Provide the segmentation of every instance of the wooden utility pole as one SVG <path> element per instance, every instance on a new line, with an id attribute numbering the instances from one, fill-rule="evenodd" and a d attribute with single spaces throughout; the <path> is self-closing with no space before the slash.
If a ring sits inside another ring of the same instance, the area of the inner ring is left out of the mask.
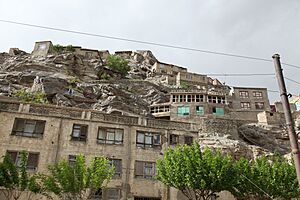
<path id="1" fill-rule="evenodd" d="M 297 134 L 295 133 L 294 124 L 291 113 L 290 106 L 288 100 L 288 95 L 287 93 L 283 75 L 280 61 L 280 57 L 279 54 L 274 54 L 272 57 L 274 62 L 276 74 L 277 79 L 280 92 L 281 100 L 283 107 L 286 123 L 287 128 L 289 136 L 291 147 L 295 165 L 297 176 L 299 186 L 300 184 L 300 153 L 299 149 L 298 142 Z"/>

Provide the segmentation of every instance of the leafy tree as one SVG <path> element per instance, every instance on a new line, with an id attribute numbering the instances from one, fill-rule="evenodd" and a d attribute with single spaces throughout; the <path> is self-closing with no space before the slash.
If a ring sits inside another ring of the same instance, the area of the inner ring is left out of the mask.
<path id="1" fill-rule="evenodd" d="M 238 172 L 239 177 L 238 178 L 236 184 L 231 192 L 239 199 L 256 199 L 260 200 L 275 199 L 275 198 L 288 200 L 289 199 L 296 198 L 300 196 L 300 192 L 296 174 L 294 166 L 292 165 L 286 160 L 280 156 L 275 156 L 269 160 L 265 155 L 252 161 L 249 161 L 243 158 L 236 162 L 236 169 Z"/>
<path id="2" fill-rule="evenodd" d="M 231 156 L 227 155 L 222 155 L 220 151 L 215 152 L 207 148 L 202 152 L 199 144 L 195 143 L 191 146 L 184 145 L 173 148 L 169 148 L 165 153 L 163 159 L 157 161 L 157 179 L 167 185 L 178 189 L 190 200 L 206 200 L 217 194 L 215 193 L 225 190 L 230 190 L 235 181 L 236 174 Z"/>
<path id="3" fill-rule="evenodd" d="M 112 70 L 121 74 L 122 77 L 125 77 L 128 73 L 130 70 L 130 66 L 128 64 L 129 62 L 121 57 L 119 56 L 113 55 L 109 55 L 106 61 L 107 66 Z"/>
<path id="4" fill-rule="evenodd" d="M 3 162 L 0 163 L 0 187 L 2 188 L 0 191 L 5 198 L 9 200 L 27 199 L 30 200 L 35 198 L 34 194 L 42 194 L 46 195 L 41 184 L 41 175 L 39 174 L 30 175 L 27 171 L 27 164 L 28 152 L 21 152 L 21 157 L 20 166 L 16 167 L 14 163 L 12 162 L 11 157 L 7 155 L 3 157 Z"/>
<path id="5" fill-rule="evenodd" d="M 76 162 L 73 164 L 71 164 L 65 160 L 63 160 L 56 164 L 49 166 L 50 175 L 44 179 L 44 185 L 47 190 L 53 193 L 58 196 L 64 200 L 71 200 L 91 199 L 95 194 L 99 190 L 106 186 L 106 185 L 112 177 L 114 170 L 109 164 L 108 160 L 104 157 L 100 157 L 91 162 L 89 166 L 86 165 L 84 155 L 80 155 L 76 157 Z"/>

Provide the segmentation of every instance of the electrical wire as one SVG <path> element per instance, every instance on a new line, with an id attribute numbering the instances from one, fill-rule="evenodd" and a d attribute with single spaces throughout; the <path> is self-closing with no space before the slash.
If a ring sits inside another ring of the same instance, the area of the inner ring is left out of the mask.
<path id="1" fill-rule="evenodd" d="M 226 74 L 207 74 L 205 75 L 212 76 L 226 76 L 224 77 L 231 76 L 275 76 L 275 74 L 273 73 L 259 73 L 255 74 L 255 73 L 253 74 L 249 73 L 251 74 L 243 73 L 232 74 L 228 74 L 224 73 Z"/>
<path id="2" fill-rule="evenodd" d="M 97 34 L 79 31 L 65 29 L 46 26 L 44 26 L 33 24 L 25 23 L 14 21 L 0 19 L 0 22 L 19 25 L 37 28 L 50 30 L 70 33 L 83 35 L 97 37 L 108 39 L 117 40 L 121 41 L 137 43 L 150 45 L 163 47 L 176 49 L 185 50 L 204 53 L 225 56 L 240 58 L 245 59 L 262 61 L 267 62 L 273 62 L 273 60 L 269 59 L 251 56 L 245 55 L 235 54 L 223 52 L 214 51 L 201 49 L 186 47 L 182 46 L 178 46 L 167 44 L 152 42 L 133 39 L 118 37 L 106 35 Z M 300 69 L 300 66 L 295 65 L 286 63 L 281 63 L 284 65 L 295 68 Z"/>
<path id="3" fill-rule="evenodd" d="M 300 82 L 297 81 L 292 79 L 285 76 L 284 77 L 284 78 L 290 81 L 300 85 Z"/>

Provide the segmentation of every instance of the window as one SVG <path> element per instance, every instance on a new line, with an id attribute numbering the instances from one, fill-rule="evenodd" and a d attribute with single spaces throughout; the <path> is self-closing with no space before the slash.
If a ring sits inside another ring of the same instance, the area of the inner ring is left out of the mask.
<path id="1" fill-rule="evenodd" d="M 263 97 L 263 96 L 262 92 L 258 91 L 254 91 L 253 93 L 253 97 L 254 97 L 258 99 L 264 98 Z"/>
<path id="2" fill-rule="evenodd" d="M 124 130 L 122 129 L 107 128 L 99 127 L 98 133 L 98 137 L 97 139 L 98 143 L 103 144 L 123 144 L 123 136 Z"/>
<path id="3" fill-rule="evenodd" d="M 179 143 L 179 135 L 171 134 L 170 135 L 170 145 L 175 145 Z"/>
<path id="4" fill-rule="evenodd" d="M 193 137 L 191 136 L 185 136 L 184 139 L 185 144 L 190 145 L 194 144 L 193 143 Z"/>
<path id="5" fill-rule="evenodd" d="M 172 102 L 177 102 L 178 100 L 178 95 L 172 95 Z"/>
<path id="6" fill-rule="evenodd" d="M 264 103 L 262 102 L 255 102 L 255 109 L 264 109 Z"/>
<path id="7" fill-rule="evenodd" d="M 134 197 L 134 200 L 161 200 L 161 198 L 151 197 Z"/>
<path id="8" fill-rule="evenodd" d="M 249 95 L 248 91 L 240 91 L 239 94 L 240 98 L 249 98 Z"/>
<path id="9" fill-rule="evenodd" d="M 30 152 L 28 153 L 27 164 L 27 169 L 30 170 L 36 170 L 38 165 L 39 155 L 39 153 L 34 153 Z M 14 164 L 18 167 L 22 166 L 21 165 L 21 156 L 22 156 L 21 152 L 15 151 L 7 151 L 7 156 L 8 154 L 11 158 Z"/>
<path id="10" fill-rule="evenodd" d="M 68 157 L 68 161 L 71 166 L 74 166 L 76 162 L 76 155 L 69 155 Z"/>
<path id="11" fill-rule="evenodd" d="M 148 132 L 137 131 L 136 139 L 136 143 L 137 147 L 143 147 L 141 148 L 150 147 L 160 147 L 161 142 L 160 139 L 160 134 L 156 133 L 152 133 Z"/>
<path id="12" fill-rule="evenodd" d="M 195 95 L 195 102 L 203 102 L 204 100 L 204 96 L 202 95 Z"/>
<path id="13" fill-rule="evenodd" d="M 192 102 L 192 96 L 194 95 L 187 95 L 187 102 Z"/>
<path id="14" fill-rule="evenodd" d="M 115 167 L 115 170 L 113 178 L 120 178 L 122 174 L 122 160 L 120 159 L 109 159 L 109 163 L 110 165 Z"/>
<path id="15" fill-rule="evenodd" d="M 188 106 L 180 106 L 176 108 L 178 109 L 177 110 L 178 116 L 184 116 L 189 115 L 190 111 L 190 107 Z"/>
<path id="16" fill-rule="evenodd" d="M 204 115 L 204 107 L 202 106 L 196 106 L 196 114 L 199 115 Z"/>
<path id="17" fill-rule="evenodd" d="M 86 141 L 87 137 L 88 126 L 86 125 L 74 124 L 73 127 L 72 133 L 71 137 L 72 135 L 72 140 L 82 141 Z"/>
<path id="18" fill-rule="evenodd" d="M 14 122 L 12 133 L 12 135 L 23 136 L 28 137 L 32 137 L 39 138 L 43 137 L 45 125 L 45 121 L 37 120 L 24 119 L 20 118 L 16 118 Z"/>
<path id="19" fill-rule="evenodd" d="M 42 44 L 38 44 L 38 46 L 37 50 L 45 50 L 46 48 L 46 44 L 44 43 L 40 43 Z"/>
<path id="20" fill-rule="evenodd" d="M 224 116 L 225 112 L 224 114 L 224 108 L 213 107 L 213 115 L 220 116 Z"/>
<path id="21" fill-rule="evenodd" d="M 188 80 L 192 80 L 192 75 L 190 74 L 186 74 L 186 79 Z"/>
<path id="22" fill-rule="evenodd" d="M 154 162 L 150 162 L 136 161 L 135 164 L 135 177 L 138 178 L 153 179 L 155 175 L 155 164 Z"/>
<path id="23" fill-rule="evenodd" d="M 250 108 L 250 103 L 248 102 L 241 102 L 241 108 L 244 109 L 250 109 L 251 107 Z"/>

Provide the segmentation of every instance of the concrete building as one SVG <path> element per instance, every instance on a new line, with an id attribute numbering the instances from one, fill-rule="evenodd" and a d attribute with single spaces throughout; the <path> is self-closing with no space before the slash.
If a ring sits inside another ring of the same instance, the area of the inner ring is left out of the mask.
<path id="1" fill-rule="evenodd" d="M 170 94 L 170 100 L 171 104 L 170 109 L 170 119 L 176 121 L 191 121 L 195 122 L 200 120 L 204 117 L 211 116 L 219 117 L 223 117 L 227 114 L 228 110 L 226 107 L 226 91 L 220 91 L 198 90 L 173 90 Z"/>
<path id="2" fill-rule="evenodd" d="M 177 75 L 178 72 L 187 72 L 187 68 L 180 67 L 175 65 L 161 62 L 157 61 L 158 62 L 155 62 L 151 69 L 153 73 L 158 74 L 176 75 Z"/>
<path id="3" fill-rule="evenodd" d="M 268 97 L 267 88 L 258 88 L 238 87 L 233 87 L 233 93 L 229 101 L 230 107 L 235 110 L 245 110 L 264 111 L 264 110 L 269 111 L 270 109 L 270 105 Z"/>
<path id="4" fill-rule="evenodd" d="M 174 145 L 174 138 L 176 138 L 176 144 L 189 144 L 198 139 L 198 132 L 199 128 L 197 124 L 154 119 L 141 117 L 120 116 L 107 114 L 98 111 L 34 104 L 30 105 L 10 100 L 0 100 L 0 143 L 1 141 L 0 156 L 10 154 L 15 162 L 18 163 L 19 153 L 23 150 L 29 151 L 28 170 L 34 171 L 45 172 L 49 164 L 52 164 L 62 159 L 66 159 L 73 163 L 77 155 L 84 154 L 87 160 L 90 161 L 98 156 L 107 156 L 116 167 L 114 178 L 103 192 L 106 196 L 102 199 L 145 200 L 154 200 L 181 199 L 182 194 L 174 189 L 167 188 L 158 181 L 154 180 L 155 172 L 155 163 L 157 159 L 161 158 L 162 153 L 170 144 Z"/>

